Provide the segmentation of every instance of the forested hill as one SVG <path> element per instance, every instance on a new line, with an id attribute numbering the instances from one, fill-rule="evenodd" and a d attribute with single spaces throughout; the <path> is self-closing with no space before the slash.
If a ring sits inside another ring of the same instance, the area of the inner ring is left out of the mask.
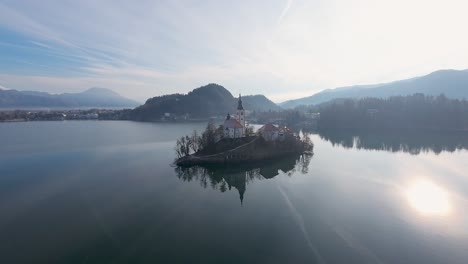
<path id="1" fill-rule="evenodd" d="M 320 112 L 319 129 L 346 129 L 371 130 L 375 129 L 382 130 L 435 130 L 468 131 L 468 101 L 455 99 L 450 99 L 442 95 L 436 97 L 419 94 L 408 96 L 398 96 L 385 99 L 377 98 L 349 99 L 337 100 L 322 104 L 318 107 Z"/>
<path id="2" fill-rule="evenodd" d="M 361 85 L 331 89 L 323 91 L 311 96 L 284 102 L 279 105 L 285 108 L 293 108 L 300 105 L 305 105 L 318 104 L 335 99 L 342 98 L 363 98 L 367 97 L 386 98 L 393 96 L 402 96 L 411 95 L 417 93 L 421 93 L 427 95 L 437 96 L 443 94 L 452 99 L 468 99 L 468 70 L 440 70 L 424 76 L 398 81 L 388 83 L 368 85 Z"/>
<path id="3" fill-rule="evenodd" d="M 237 106 L 237 99 L 226 89 L 220 85 L 212 83 L 195 89 L 187 94 L 173 94 L 154 97 L 147 100 L 145 104 L 136 108 L 131 112 L 130 117 L 132 120 L 147 121 L 153 121 L 160 120 L 166 112 L 176 116 L 187 116 L 190 118 L 208 118 L 214 116 L 223 116 L 229 113 L 233 113 Z M 279 107 L 262 95 L 257 95 L 253 96 L 242 96 L 244 108 L 251 111 L 259 111 L 278 110 Z"/>
<path id="4" fill-rule="evenodd" d="M 252 111 L 278 111 L 282 110 L 282 108 L 270 100 L 265 96 L 263 95 L 249 95 L 247 96 L 242 96 L 243 105 L 245 109 Z"/>

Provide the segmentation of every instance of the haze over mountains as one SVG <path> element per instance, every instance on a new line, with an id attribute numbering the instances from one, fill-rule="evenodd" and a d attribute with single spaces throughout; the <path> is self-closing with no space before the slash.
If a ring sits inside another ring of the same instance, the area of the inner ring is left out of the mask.
<path id="1" fill-rule="evenodd" d="M 50 94 L 45 92 L 8 90 L 0 89 L 0 108 L 9 109 L 22 109 L 45 108 L 89 108 L 93 107 L 102 108 L 132 108 L 140 104 L 139 103 L 124 97 L 108 89 L 95 87 L 79 93 Z"/>
<path id="2" fill-rule="evenodd" d="M 0 87 L 0 108 L 7 109 L 56 108 L 131 108 L 138 107 L 131 112 L 134 118 L 144 120 L 155 120 L 165 113 L 171 113 L 177 115 L 189 114 L 193 118 L 199 117 L 218 116 L 235 110 L 237 99 L 226 89 L 222 86 L 217 84 L 208 84 L 192 91 L 187 94 L 173 94 L 154 97 L 147 100 L 145 104 L 137 107 L 139 103 L 121 96 L 111 90 L 103 88 L 92 88 L 80 93 L 51 94 L 43 92 L 10 90 Z M 263 95 L 242 96 L 245 109 L 252 111 L 277 111 L 283 109 L 290 109 L 300 105 L 320 104 L 331 100 L 343 98 L 357 98 L 372 97 L 383 98 L 400 95 L 404 96 L 419 93 L 436 96 L 442 94 L 449 98 L 468 99 L 468 70 L 440 70 L 424 76 L 394 82 L 370 85 L 359 85 L 325 90 L 311 96 L 287 101 L 277 105 Z"/>
<path id="3" fill-rule="evenodd" d="M 459 99 L 468 99 L 468 70 L 440 70 L 424 76 L 398 81 L 388 83 L 369 85 L 359 85 L 325 90 L 311 96 L 287 101 L 279 104 L 282 108 L 293 108 L 300 105 L 320 104 L 334 99 L 345 98 L 354 98 L 373 97 L 382 98 L 399 95 L 411 95 L 417 93 L 436 96 L 444 93 L 448 98 Z"/>

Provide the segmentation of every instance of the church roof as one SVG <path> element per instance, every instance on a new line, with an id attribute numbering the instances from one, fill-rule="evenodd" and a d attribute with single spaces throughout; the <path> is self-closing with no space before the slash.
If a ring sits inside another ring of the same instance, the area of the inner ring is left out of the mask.
<path id="1" fill-rule="evenodd" d="M 263 127 L 260 128 L 261 131 L 269 132 L 278 131 L 279 129 L 277 127 L 270 123 L 265 124 Z"/>
<path id="2" fill-rule="evenodd" d="M 236 119 L 230 118 L 232 119 L 228 119 L 224 121 L 224 128 L 243 128 L 243 127 Z"/>

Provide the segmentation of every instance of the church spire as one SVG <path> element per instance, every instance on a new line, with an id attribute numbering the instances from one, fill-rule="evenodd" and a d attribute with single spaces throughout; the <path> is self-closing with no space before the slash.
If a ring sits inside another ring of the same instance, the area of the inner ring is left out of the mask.
<path id="1" fill-rule="evenodd" d="M 237 110 L 244 110 L 243 107 L 242 103 L 241 94 L 239 94 L 238 105 Z"/>

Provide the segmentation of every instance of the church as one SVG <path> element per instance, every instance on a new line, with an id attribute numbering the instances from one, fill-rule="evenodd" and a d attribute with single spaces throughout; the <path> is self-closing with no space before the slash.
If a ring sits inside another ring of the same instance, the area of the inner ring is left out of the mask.
<path id="1" fill-rule="evenodd" d="M 237 108 L 236 115 L 233 119 L 230 114 L 228 114 L 223 126 L 224 130 L 224 137 L 227 138 L 239 138 L 244 137 L 246 132 L 245 119 L 245 112 L 242 103 L 242 99 L 240 93 L 239 96 L 238 104 Z"/>

